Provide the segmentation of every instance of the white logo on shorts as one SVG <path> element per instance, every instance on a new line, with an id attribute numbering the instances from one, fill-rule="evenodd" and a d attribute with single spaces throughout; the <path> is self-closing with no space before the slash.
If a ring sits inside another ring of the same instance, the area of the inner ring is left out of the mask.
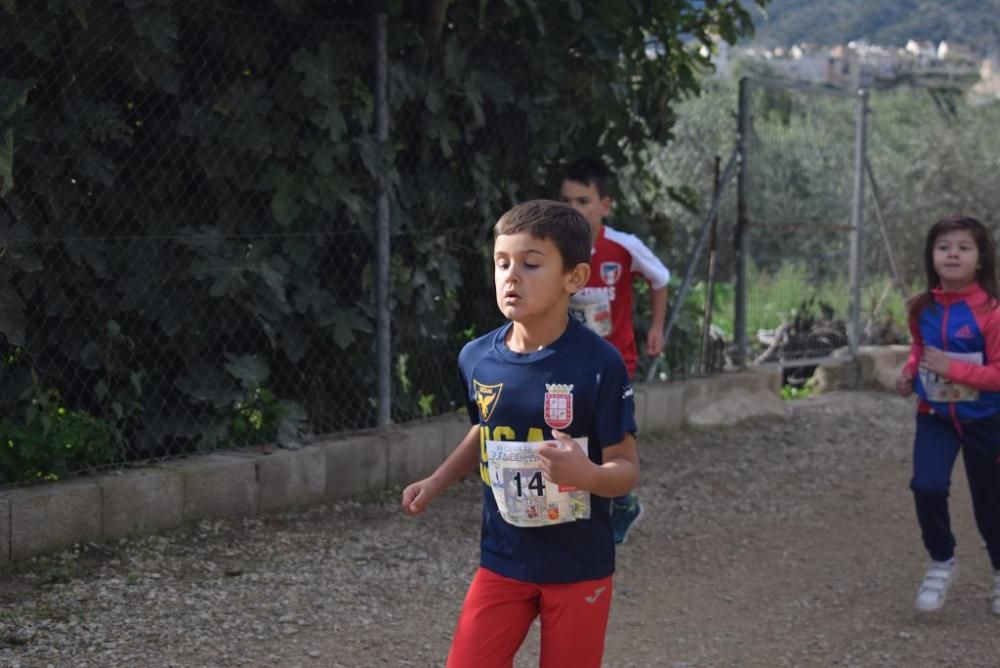
<path id="1" fill-rule="evenodd" d="M 592 595 L 585 597 L 585 601 L 589 604 L 593 604 L 599 599 L 602 594 L 607 588 L 606 586 L 601 586 L 596 589 Z"/>

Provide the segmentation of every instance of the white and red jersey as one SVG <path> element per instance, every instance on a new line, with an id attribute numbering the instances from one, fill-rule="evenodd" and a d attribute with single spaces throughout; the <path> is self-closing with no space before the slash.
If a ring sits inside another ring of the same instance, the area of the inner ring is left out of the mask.
<path id="1" fill-rule="evenodd" d="M 635 373 L 637 354 L 633 324 L 633 276 L 640 275 L 648 281 L 652 289 L 662 288 L 669 282 L 670 272 L 642 241 L 633 235 L 625 233 L 603 225 L 592 247 L 591 262 L 591 274 L 587 287 L 580 292 L 587 296 L 601 291 L 607 295 L 611 309 L 611 333 L 604 337 L 621 353 L 630 377 Z"/>

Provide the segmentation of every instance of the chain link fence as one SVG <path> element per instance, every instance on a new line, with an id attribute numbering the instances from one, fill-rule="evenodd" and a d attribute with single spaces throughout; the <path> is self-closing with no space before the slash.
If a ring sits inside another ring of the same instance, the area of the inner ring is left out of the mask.
<path id="1" fill-rule="evenodd" d="M 445 56 L 435 78 L 400 68 L 388 69 L 387 99 L 379 101 L 374 22 L 304 20 L 215 6 L 129 2 L 67 4 L 64 11 L 29 2 L 0 31 L 0 485 L 237 446 L 281 444 L 291 448 L 319 435 L 437 416 L 462 408 L 455 359 L 461 345 L 501 324 L 492 289 L 491 227 L 513 202 L 556 195 L 559 164 L 576 156 L 541 155 L 523 130 L 530 121 L 509 90 L 477 98 Z M 859 342 L 887 342 L 903 338 L 902 295 L 920 287 L 922 234 L 935 218 L 955 212 L 975 214 L 995 228 L 1000 194 L 990 183 L 1000 149 L 991 130 L 1000 119 L 995 107 L 974 107 L 952 89 L 909 86 L 871 92 L 862 235 L 852 276 L 853 197 L 857 189 L 857 95 L 760 82 L 747 100 L 741 187 L 731 177 L 740 124 L 734 89 L 719 88 L 682 104 L 671 142 L 629 148 L 631 160 L 657 172 L 621 170 L 614 226 L 641 237 L 672 270 L 668 348 L 658 359 L 640 359 L 640 379 L 674 381 L 751 363 L 810 364 L 848 343 L 852 303 L 859 312 Z M 390 62 L 405 57 L 417 37 L 413 27 L 391 26 L 382 53 Z M 649 326 L 648 300 L 640 280 L 635 304 L 638 341 Z M 484 45 L 497 67 L 516 68 L 524 54 Z M 377 132 L 379 109 L 389 111 L 384 139 Z"/>
<path id="2" fill-rule="evenodd" d="M 362 166 L 373 144 L 366 125 L 342 107 L 370 104 L 371 24 L 276 21 L 273 16 L 204 6 L 181 13 L 156 3 L 87 4 L 55 15 L 44 7 L 27 6 L 2 27 L 0 80 L 6 156 L 0 224 L 0 343 L 0 483 L 62 476 L 89 469 L 238 446 L 280 443 L 293 447 L 309 435 L 372 426 L 374 418 L 374 363 L 371 288 L 373 185 Z"/>
<path id="3" fill-rule="evenodd" d="M 390 286 L 391 322 L 392 421 L 401 422 L 466 410 L 458 375 L 457 355 L 463 344 L 500 326 L 504 320 L 497 307 L 493 286 L 492 231 L 495 222 L 513 202 L 555 195 L 547 190 L 542 158 L 524 135 L 525 115 L 515 104 L 512 90 L 507 107 L 488 102 L 464 80 L 460 65 L 446 57 L 433 78 L 389 80 L 390 114 L 388 136 L 393 149 L 392 170 L 396 175 L 390 204 L 391 246 Z M 521 53 L 483 45 L 476 55 L 502 61 L 500 69 L 521 67 Z M 390 36 L 389 59 L 398 52 L 397 45 L 411 38 L 397 26 Z"/>
<path id="4" fill-rule="evenodd" d="M 957 214 L 975 216 L 991 229 L 996 239 L 1000 229 L 1000 195 L 995 178 L 1000 152 L 1000 136 L 994 131 L 1000 121 L 1000 105 L 975 97 L 975 88 L 969 80 L 950 81 L 940 77 L 904 81 L 872 90 L 869 123 L 869 195 L 866 214 L 870 240 L 866 257 L 866 313 L 872 314 L 874 336 L 891 325 L 885 321 L 888 315 L 898 327 L 902 310 L 898 292 L 911 295 L 926 288 L 923 252 L 926 231 L 938 219 Z M 885 283 L 894 276 L 903 289 L 888 292 Z"/>
<path id="5" fill-rule="evenodd" d="M 733 307 L 736 266 L 733 239 L 737 194 L 732 179 L 725 179 L 725 171 L 736 144 L 737 122 L 735 95 L 726 81 L 706 77 L 700 95 L 676 101 L 672 136 L 666 141 L 649 143 L 631 157 L 640 167 L 624 170 L 619 179 L 625 211 L 634 212 L 621 227 L 639 236 L 661 258 L 671 272 L 666 342 L 663 354 L 654 360 L 640 354 L 637 377 L 648 382 L 680 380 L 717 373 L 736 366 L 730 349 L 734 336 Z M 635 284 L 641 294 L 636 299 L 636 340 L 642 342 L 649 325 L 648 301 L 645 297 L 645 286 L 641 281 Z"/>
<path id="6" fill-rule="evenodd" d="M 850 92 L 759 80 L 746 80 L 745 132 L 743 170 L 744 211 L 747 237 L 745 266 L 747 362 L 756 365 L 777 363 L 785 367 L 812 364 L 849 343 L 851 288 L 851 233 L 853 229 L 853 210 L 857 96 Z"/>
<path id="7" fill-rule="evenodd" d="M 926 288 L 922 254 L 925 232 L 937 219 L 956 214 L 976 216 L 996 231 L 998 197 L 988 175 L 1000 147 L 990 129 L 1000 118 L 998 105 L 978 104 L 969 95 L 970 81 L 906 79 L 876 82 L 864 93 L 776 80 L 748 80 L 743 174 L 746 238 L 745 301 L 744 356 L 749 364 L 782 366 L 786 380 L 797 385 L 808 380 L 816 364 L 852 346 L 852 328 L 857 332 L 856 345 L 907 342 L 905 299 Z M 865 105 L 864 121 L 859 120 L 859 106 Z"/>
<path id="8" fill-rule="evenodd" d="M 296 20 L 254 4 L 185 5 L 124 0 L 110 3 L 18 4 L 0 27 L 0 486 L 228 448 L 277 444 L 293 448 L 320 435 L 436 416 L 463 408 L 455 361 L 459 346 L 501 324 L 492 289 L 491 229 L 503 208 L 523 199 L 555 196 L 554 173 L 565 156 L 541 154 L 522 130 L 529 121 L 512 91 L 491 91 L 490 103 L 463 89 L 446 55 L 436 80 L 404 67 L 379 72 L 375 49 L 389 62 L 406 56 L 419 37 L 414 26 L 395 25 L 383 34 L 369 16 L 353 21 Z M 507 69 L 521 56 L 484 46 Z M 386 135 L 379 136 L 379 111 L 389 111 Z M 458 100 L 461 106 L 449 121 L 440 111 Z"/>

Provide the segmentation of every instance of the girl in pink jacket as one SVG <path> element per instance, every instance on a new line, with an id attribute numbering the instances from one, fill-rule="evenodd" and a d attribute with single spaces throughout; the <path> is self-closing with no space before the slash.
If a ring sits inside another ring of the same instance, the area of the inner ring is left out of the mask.
<path id="1" fill-rule="evenodd" d="M 921 612 L 941 609 L 948 589 L 956 574 L 955 541 L 950 525 L 948 502 L 951 472 L 958 452 L 962 453 L 977 525 L 986 545 L 993 569 L 992 612 L 1000 616 L 1000 410 L 1000 304 L 995 262 L 996 246 L 987 228 L 974 218 L 955 216 L 938 221 L 928 232 L 924 255 L 928 289 L 909 303 L 909 324 L 912 340 L 910 355 L 896 382 L 897 392 L 906 397 L 915 391 L 919 397 L 911 484 L 923 542 L 932 560 L 917 594 L 916 606 Z"/>

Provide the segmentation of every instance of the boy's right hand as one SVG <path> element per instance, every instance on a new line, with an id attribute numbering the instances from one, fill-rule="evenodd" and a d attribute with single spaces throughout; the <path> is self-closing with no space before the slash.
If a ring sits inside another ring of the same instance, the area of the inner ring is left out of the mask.
<path id="1" fill-rule="evenodd" d="M 410 484 L 403 490 L 401 504 L 404 511 L 411 515 L 416 515 L 424 511 L 429 504 L 443 492 L 442 488 L 434 482 L 433 477 L 429 477 Z"/>
<path id="2" fill-rule="evenodd" d="M 913 385 L 914 377 L 904 371 L 902 371 L 897 378 L 895 382 L 895 389 L 898 394 L 904 397 L 909 396 L 913 391 Z"/>

